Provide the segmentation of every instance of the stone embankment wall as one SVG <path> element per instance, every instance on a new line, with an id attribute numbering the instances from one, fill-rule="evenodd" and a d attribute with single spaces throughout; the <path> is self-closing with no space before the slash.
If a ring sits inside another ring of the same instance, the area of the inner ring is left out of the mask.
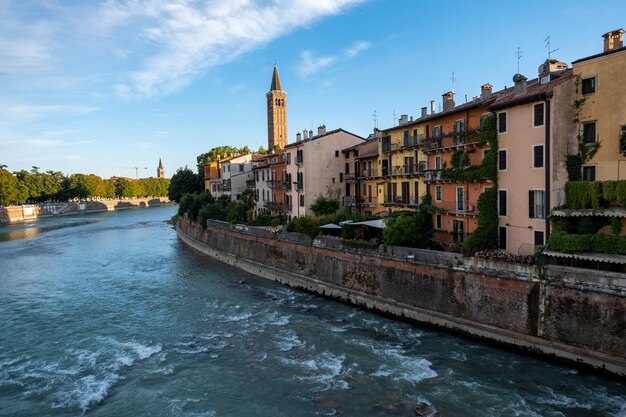
<path id="1" fill-rule="evenodd" d="M 5 222 L 16 222 L 60 215 L 69 215 L 74 214 L 117 210 L 135 208 L 158 206 L 169 203 L 168 197 L 156 197 L 154 198 L 144 198 L 117 200 L 108 200 L 77 202 L 56 203 L 37 205 L 28 205 L 0 207 L 0 223 Z"/>
<path id="2" fill-rule="evenodd" d="M 464 258 L 454 254 L 395 247 L 366 250 L 342 246 L 340 240 L 332 238 L 311 239 L 306 236 L 293 233 L 275 234 L 263 229 L 211 221 L 206 229 L 183 218 L 177 224 L 178 234 L 185 243 L 208 255 L 257 275 L 295 287 L 397 317 L 453 331 L 490 342 L 548 356 L 626 377 L 626 278 L 621 274 L 601 273 L 558 267 L 541 270 L 536 267 Z"/>

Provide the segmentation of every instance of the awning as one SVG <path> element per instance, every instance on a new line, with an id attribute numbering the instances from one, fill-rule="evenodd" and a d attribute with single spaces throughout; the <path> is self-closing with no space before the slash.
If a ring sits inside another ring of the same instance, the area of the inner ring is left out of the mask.
<path id="1" fill-rule="evenodd" d="M 338 225 L 331 223 L 328 224 L 320 226 L 320 228 L 325 229 L 342 229 L 342 227 Z"/>
<path id="2" fill-rule="evenodd" d="M 551 216 L 562 217 L 582 217 L 593 216 L 616 217 L 626 217 L 626 208 L 622 207 L 608 207 L 610 208 L 598 209 L 568 209 L 556 210 L 552 212 Z"/>
<path id="3" fill-rule="evenodd" d="M 583 252 L 569 253 L 553 251 L 543 251 L 542 253 L 547 256 L 561 258 L 577 259 L 589 261 L 594 261 L 608 263 L 622 264 L 626 264 L 626 255 L 610 254 L 597 253 Z"/>
<path id="4" fill-rule="evenodd" d="M 381 229 L 385 229 L 386 227 L 384 219 L 377 219 L 379 220 L 374 220 L 350 223 L 350 225 L 358 225 L 371 227 Z"/>

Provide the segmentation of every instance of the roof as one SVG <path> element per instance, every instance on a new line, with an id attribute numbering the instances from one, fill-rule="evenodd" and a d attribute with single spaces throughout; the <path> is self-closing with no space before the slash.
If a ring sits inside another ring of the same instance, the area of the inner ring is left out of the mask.
<path id="1" fill-rule="evenodd" d="M 585 217 L 592 216 L 615 217 L 619 217 L 626 218 L 626 207 L 620 207 L 612 207 L 600 209 L 568 209 L 556 210 L 552 212 L 551 216 L 562 217 Z"/>
<path id="2" fill-rule="evenodd" d="M 364 159 L 378 156 L 378 139 L 373 139 L 375 140 L 370 140 L 364 143 L 359 144 L 359 153 L 356 159 Z"/>
<path id="3" fill-rule="evenodd" d="M 551 94 L 553 89 L 557 86 L 562 84 L 574 78 L 573 72 L 572 68 L 567 70 L 563 71 L 559 77 L 547 83 L 543 84 L 540 83 L 538 77 L 527 82 L 527 92 L 518 95 L 514 94 L 514 87 L 512 88 L 512 92 L 508 94 L 504 94 L 495 101 L 490 107 L 491 110 L 497 110 L 534 101 L 539 100 L 546 96 Z"/>
<path id="4" fill-rule="evenodd" d="M 278 72 L 276 65 L 274 65 L 273 73 L 270 91 L 282 90 L 282 88 Z"/>
<path id="5" fill-rule="evenodd" d="M 385 229 L 386 227 L 385 220 L 383 219 L 379 219 L 377 220 L 373 220 L 349 223 L 349 225 L 353 226 L 358 225 L 371 227 L 381 229 Z"/>
<path id="6" fill-rule="evenodd" d="M 163 168 L 162 162 L 160 157 L 159 159 L 159 164 L 158 168 L 160 169 L 164 169 Z"/>
<path id="7" fill-rule="evenodd" d="M 586 57 L 577 60 L 572 62 L 572 65 L 589 60 L 607 55 L 609 55 L 620 52 L 626 50 L 626 46 L 624 46 L 624 47 L 605 52 L 600 53 Z"/>
<path id="8" fill-rule="evenodd" d="M 353 136 L 364 141 L 365 141 L 365 138 L 363 138 L 357 135 L 345 130 L 341 128 L 330 131 L 329 131 L 321 135 L 318 135 L 305 139 L 285 145 L 284 149 L 285 149 L 299 145 L 305 143 L 315 140 L 321 139 L 328 136 L 332 135 L 336 133 L 343 132 Z"/>

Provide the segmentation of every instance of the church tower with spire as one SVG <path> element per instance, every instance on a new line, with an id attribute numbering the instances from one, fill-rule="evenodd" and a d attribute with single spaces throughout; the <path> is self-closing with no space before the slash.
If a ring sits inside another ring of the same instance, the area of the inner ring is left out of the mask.
<path id="1" fill-rule="evenodd" d="M 159 162 L 159 163 L 157 171 L 157 178 L 163 178 L 165 177 L 163 165 L 160 157 Z"/>
<path id="2" fill-rule="evenodd" d="M 267 94 L 268 134 L 268 152 L 276 146 L 284 148 L 287 143 L 287 121 L 286 98 L 286 92 L 282 90 L 278 71 L 275 64 L 272 79 L 270 90 Z"/>

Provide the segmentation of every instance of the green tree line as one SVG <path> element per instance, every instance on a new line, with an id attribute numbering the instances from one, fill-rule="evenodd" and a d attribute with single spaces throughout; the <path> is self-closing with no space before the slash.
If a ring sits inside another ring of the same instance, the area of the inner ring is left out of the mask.
<path id="1" fill-rule="evenodd" d="M 0 205 L 47 202 L 56 201 L 66 201 L 74 199 L 109 198 L 154 197 L 167 196 L 170 183 L 170 179 L 144 178 L 136 180 L 124 178 L 103 179 L 97 175 L 89 174 L 74 174 L 67 176 L 60 172 L 54 171 L 39 172 L 37 166 L 29 171 L 23 170 L 12 173 L 5 169 L 0 169 Z"/>

